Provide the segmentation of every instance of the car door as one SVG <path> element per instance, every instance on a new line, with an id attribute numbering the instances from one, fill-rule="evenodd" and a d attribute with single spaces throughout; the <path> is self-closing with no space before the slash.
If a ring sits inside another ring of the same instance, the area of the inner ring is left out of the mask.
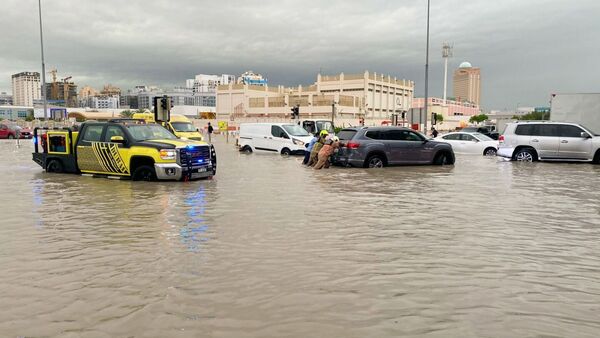
<path id="1" fill-rule="evenodd" d="M 0 138 L 8 138 L 9 130 L 8 126 L 3 124 L 1 125 L 0 126 Z"/>
<path id="2" fill-rule="evenodd" d="M 560 133 L 560 139 L 558 155 L 561 159 L 570 159 L 583 160 L 592 158 L 592 139 L 588 137 L 582 137 L 580 133 L 587 133 L 584 130 L 577 126 L 571 125 L 558 125 L 559 135 Z"/>
<path id="3" fill-rule="evenodd" d="M 287 146 L 289 142 L 289 137 L 287 133 L 280 126 L 274 125 L 272 126 L 271 127 L 271 137 L 269 138 L 270 142 L 269 141 L 270 146 L 269 148 L 278 152 L 283 148 Z"/>
<path id="4" fill-rule="evenodd" d="M 450 144 L 455 152 L 459 153 L 462 152 L 462 148 L 460 139 L 461 133 L 453 133 L 446 135 L 442 136 L 442 140 L 445 142 Z"/>
<path id="5" fill-rule="evenodd" d="M 114 174 L 125 175 L 130 174 L 129 170 L 129 166 L 131 154 L 129 147 L 130 143 L 125 132 L 124 131 L 122 126 L 116 125 L 108 125 L 104 133 L 103 142 L 98 145 L 99 150 L 101 151 L 104 159 L 105 169 L 109 172 Z M 117 138 L 123 138 L 122 142 L 115 140 Z"/>
<path id="6" fill-rule="evenodd" d="M 532 135 L 530 138 L 530 145 L 534 147 L 538 153 L 539 157 L 549 159 L 554 159 L 558 158 L 558 154 L 560 138 L 559 136 L 558 125 L 554 124 L 536 124 L 533 129 Z"/>
<path id="7" fill-rule="evenodd" d="M 383 135 L 386 145 L 389 149 L 390 157 L 388 161 L 393 164 L 415 164 L 421 162 L 421 150 L 424 140 L 415 133 L 409 130 L 399 129 L 391 129 L 384 132 Z"/>
<path id="8" fill-rule="evenodd" d="M 83 172 L 102 173 L 106 173 L 107 171 L 101 161 L 101 156 L 99 156 L 99 152 L 94 149 L 98 149 L 98 144 L 102 142 L 102 138 L 105 127 L 105 125 L 87 125 L 80 134 L 77 146 L 77 162 L 79 169 Z"/>
<path id="9" fill-rule="evenodd" d="M 461 148 L 463 152 L 468 153 L 480 153 L 481 151 L 479 150 L 480 146 L 479 144 L 479 140 L 472 135 L 470 134 L 462 133 L 461 136 Z"/>

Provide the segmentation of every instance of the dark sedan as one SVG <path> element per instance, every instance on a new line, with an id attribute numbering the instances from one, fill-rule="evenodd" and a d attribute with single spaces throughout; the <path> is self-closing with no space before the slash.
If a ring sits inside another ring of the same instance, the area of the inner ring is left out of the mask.
<path id="1" fill-rule="evenodd" d="M 442 165 L 447 164 L 454 164 L 455 158 L 452 148 L 449 144 L 436 141 L 414 130 L 401 127 L 355 127 L 341 130 L 337 135 L 340 139 L 342 145 L 333 158 L 333 163 L 338 165 L 371 168 L 378 168 L 390 165 L 407 165 L 430 164 Z"/>

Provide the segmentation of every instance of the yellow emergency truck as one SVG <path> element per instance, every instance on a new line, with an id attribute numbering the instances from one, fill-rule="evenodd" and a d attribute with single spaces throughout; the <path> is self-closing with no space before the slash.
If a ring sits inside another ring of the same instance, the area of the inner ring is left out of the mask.
<path id="1" fill-rule="evenodd" d="M 203 141 L 203 137 L 199 130 L 198 130 L 186 116 L 182 115 L 175 114 L 171 114 L 168 122 L 164 123 L 164 126 L 176 136 L 183 139 Z M 155 122 L 154 118 L 154 114 L 150 113 L 136 113 L 131 116 L 135 119 L 143 119 L 148 122 Z"/>
<path id="2" fill-rule="evenodd" d="M 217 162 L 216 152 L 213 146 L 201 141 L 179 139 L 161 125 L 136 119 L 117 119 L 107 122 L 84 122 L 77 132 L 68 128 L 58 129 L 34 128 L 34 147 L 33 160 L 48 172 L 86 174 L 127 178 L 134 180 L 186 180 L 211 177 L 216 174 Z"/>

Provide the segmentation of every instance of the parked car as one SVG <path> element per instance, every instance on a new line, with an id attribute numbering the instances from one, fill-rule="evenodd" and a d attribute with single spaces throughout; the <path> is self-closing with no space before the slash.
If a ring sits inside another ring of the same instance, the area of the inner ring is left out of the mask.
<path id="1" fill-rule="evenodd" d="M 12 139 L 16 138 L 17 133 L 15 129 L 7 124 L 2 123 L 1 125 L 0 123 L 0 139 Z"/>
<path id="2" fill-rule="evenodd" d="M 238 145 L 239 149 L 246 152 L 261 151 L 279 153 L 283 155 L 298 154 L 303 154 L 312 137 L 308 132 L 297 124 L 283 123 L 244 123 L 240 125 Z"/>
<path id="3" fill-rule="evenodd" d="M 488 127 L 484 126 L 472 126 L 470 127 L 466 127 L 460 130 L 461 132 L 472 133 L 480 133 L 489 137 L 495 140 L 498 140 L 500 134 L 496 131 L 492 130 Z"/>
<path id="4" fill-rule="evenodd" d="M 33 132 L 30 128 L 26 127 L 14 126 L 15 131 L 16 129 L 17 134 L 20 139 L 31 139 L 33 136 Z"/>
<path id="5" fill-rule="evenodd" d="M 342 129 L 337 135 L 340 139 L 342 145 L 333 158 L 333 163 L 338 165 L 371 168 L 378 168 L 390 165 L 442 164 L 454 164 L 455 158 L 452 148 L 448 143 L 436 141 L 418 132 L 408 128 L 391 126 L 387 127 L 358 127 Z"/>
<path id="6" fill-rule="evenodd" d="M 449 143 L 452 147 L 455 153 L 477 154 L 487 156 L 495 156 L 496 154 L 499 142 L 481 133 L 457 132 L 453 132 L 437 137 L 436 140 Z"/>
<path id="7" fill-rule="evenodd" d="M 498 156 L 502 156 L 513 160 L 529 162 L 541 160 L 558 161 L 591 161 L 600 165 L 600 134 L 579 124 L 544 121 L 540 122 L 524 122 L 508 123 L 504 132 L 500 137 L 499 142 Z"/>

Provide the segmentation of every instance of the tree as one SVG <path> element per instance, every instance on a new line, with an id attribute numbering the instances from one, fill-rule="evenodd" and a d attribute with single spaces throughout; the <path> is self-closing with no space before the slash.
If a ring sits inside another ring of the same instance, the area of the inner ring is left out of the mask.
<path id="1" fill-rule="evenodd" d="M 134 112 L 130 110 L 125 110 L 120 113 L 120 115 L 121 117 L 126 118 L 131 118 L 133 116 Z"/>
<path id="2" fill-rule="evenodd" d="M 444 120 L 444 116 L 441 114 L 434 113 L 435 115 L 436 123 L 438 124 L 442 124 Z"/>
<path id="3" fill-rule="evenodd" d="M 478 114 L 480 115 L 475 115 L 470 117 L 469 122 L 472 123 L 477 123 L 477 124 L 485 121 L 489 119 L 489 117 L 485 114 Z"/>
<path id="4" fill-rule="evenodd" d="M 143 114 L 149 112 L 145 109 L 142 108 L 138 109 L 134 112 L 138 114 Z"/>

